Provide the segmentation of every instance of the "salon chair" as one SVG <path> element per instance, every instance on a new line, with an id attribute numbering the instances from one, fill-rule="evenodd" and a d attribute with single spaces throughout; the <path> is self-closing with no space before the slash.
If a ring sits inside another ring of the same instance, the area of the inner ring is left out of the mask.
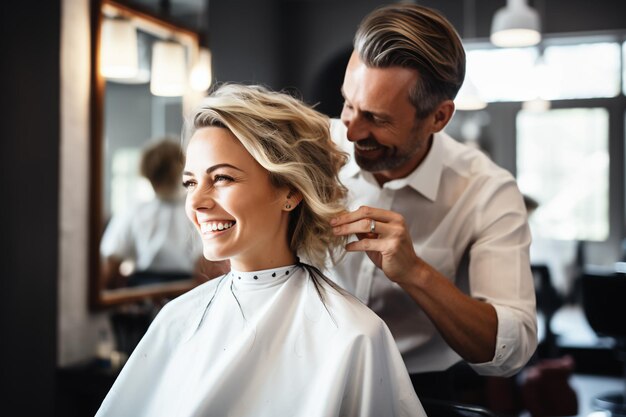
<path id="1" fill-rule="evenodd" d="M 557 310 L 563 306 L 564 302 L 563 298 L 557 291 L 552 282 L 550 271 L 546 265 L 537 264 L 530 267 L 534 278 L 537 310 L 544 314 L 543 331 L 544 339 L 540 342 L 539 351 L 540 357 L 547 358 L 555 358 L 559 356 L 556 336 L 552 330 L 551 323 L 553 317 Z"/>
<path id="2" fill-rule="evenodd" d="M 129 356 L 135 348 L 148 329 L 155 314 L 153 311 L 154 307 L 150 303 L 139 304 L 130 305 L 110 313 L 109 317 L 117 345 L 117 350 L 122 352 Z"/>
<path id="3" fill-rule="evenodd" d="M 126 286 L 129 287 L 138 287 L 146 285 L 164 284 L 179 281 L 188 280 L 192 279 L 191 272 L 160 272 L 147 270 L 149 271 L 138 271 L 129 276 Z"/>
<path id="4" fill-rule="evenodd" d="M 593 401 L 593 408 L 610 411 L 613 416 L 626 416 L 626 299 L 626 273 L 592 271 L 586 270 L 582 277 L 582 297 L 584 313 L 592 329 L 600 336 L 608 336 L 613 338 L 616 342 L 615 346 L 618 357 L 623 363 L 624 369 L 624 387 L 622 392 L 607 393 L 596 397 Z"/>
<path id="5" fill-rule="evenodd" d="M 420 398 L 420 400 L 428 417 L 497 417 L 499 415 L 483 407 L 479 406 L 454 402 L 424 398 Z"/>

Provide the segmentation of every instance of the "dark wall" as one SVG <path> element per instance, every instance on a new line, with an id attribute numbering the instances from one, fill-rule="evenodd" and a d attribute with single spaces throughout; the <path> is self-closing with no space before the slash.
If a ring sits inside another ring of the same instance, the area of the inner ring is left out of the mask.
<path id="1" fill-rule="evenodd" d="M 57 290 L 59 162 L 59 80 L 60 0 L 37 2 L 0 1 L 0 108 L 3 116 L 0 125 L 0 197 L 1 201 L 0 254 L 0 358 L 1 414 L 8 416 L 52 416 L 54 407 L 54 380 L 57 346 Z"/>
<path id="2" fill-rule="evenodd" d="M 392 2 L 377 0 L 211 0 L 209 4 L 209 24 L 215 76 L 218 81 L 235 81 L 258 82 L 277 88 L 294 88 L 300 91 L 307 102 L 317 102 L 319 85 L 316 81 L 317 75 L 330 65 L 330 61 L 351 45 L 352 37 L 359 22 L 374 7 Z M 530 0 L 530 4 L 537 8 L 542 16 L 544 34 L 553 34 L 577 32 L 593 32 L 626 28 L 626 0 Z M 487 40 L 494 12 L 505 5 L 505 0 L 422 0 L 417 3 L 440 10 L 452 22 L 462 37 Z"/>
<path id="3" fill-rule="evenodd" d="M 283 74 L 280 44 L 280 37 L 282 24 L 279 20 L 279 0 L 217 0 L 210 1 L 209 20 L 210 34 L 213 59 L 213 75 L 216 82 L 232 81 L 261 83 L 274 88 L 281 87 Z"/>

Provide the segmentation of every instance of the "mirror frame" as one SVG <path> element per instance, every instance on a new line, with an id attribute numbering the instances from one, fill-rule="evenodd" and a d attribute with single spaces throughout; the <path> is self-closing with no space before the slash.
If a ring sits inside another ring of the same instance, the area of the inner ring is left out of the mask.
<path id="1" fill-rule="evenodd" d="M 100 73 L 100 31 L 105 9 L 110 9 L 123 16 L 131 19 L 143 28 L 148 28 L 148 31 L 163 32 L 192 47 L 191 56 L 194 60 L 199 50 L 199 37 L 198 33 L 168 21 L 150 12 L 113 0 L 91 0 L 91 45 L 90 110 L 90 148 L 89 237 L 89 306 L 91 310 L 100 310 L 117 305 L 148 299 L 160 299 L 180 295 L 198 284 L 192 280 L 187 280 L 176 283 L 161 284 L 147 287 L 122 288 L 105 292 L 102 276 L 102 264 L 100 256 L 100 242 L 105 226 L 103 205 L 104 176 L 103 171 L 104 141 L 104 110 L 106 81 Z M 183 111 L 186 111 L 185 102 L 183 98 Z"/>

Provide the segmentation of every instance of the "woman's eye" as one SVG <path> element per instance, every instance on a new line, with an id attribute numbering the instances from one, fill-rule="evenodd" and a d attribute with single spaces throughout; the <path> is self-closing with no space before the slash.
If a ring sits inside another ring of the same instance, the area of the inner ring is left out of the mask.
<path id="1" fill-rule="evenodd" d="M 189 189 L 191 188 L 195 185 L 195 181 L 190 180 L 186 180 L 185 182 L 184 180 L 182 184 L 185 189 Z"/>
<path id="2" fill-rule="evenodd" d="M 235 180 L 231 177 L 226 175 L 215 175 L 214 179 L 213 177 L 213 181 L 214 183 L 223 182 L 231 182 Z"/>

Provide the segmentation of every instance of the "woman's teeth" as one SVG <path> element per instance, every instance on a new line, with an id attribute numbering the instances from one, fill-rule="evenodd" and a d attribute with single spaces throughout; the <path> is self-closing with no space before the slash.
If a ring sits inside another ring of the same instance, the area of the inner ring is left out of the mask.
<path id="1" fill-rule="evenodd" d="M 235 223 L 236 222 L 229 221 L 225 221 L 223 222 L 212 222 L 202 223 L 200 224 L 201 230 L 202 233 L 209 232 L 220 231 L 231 228 Z"/>

